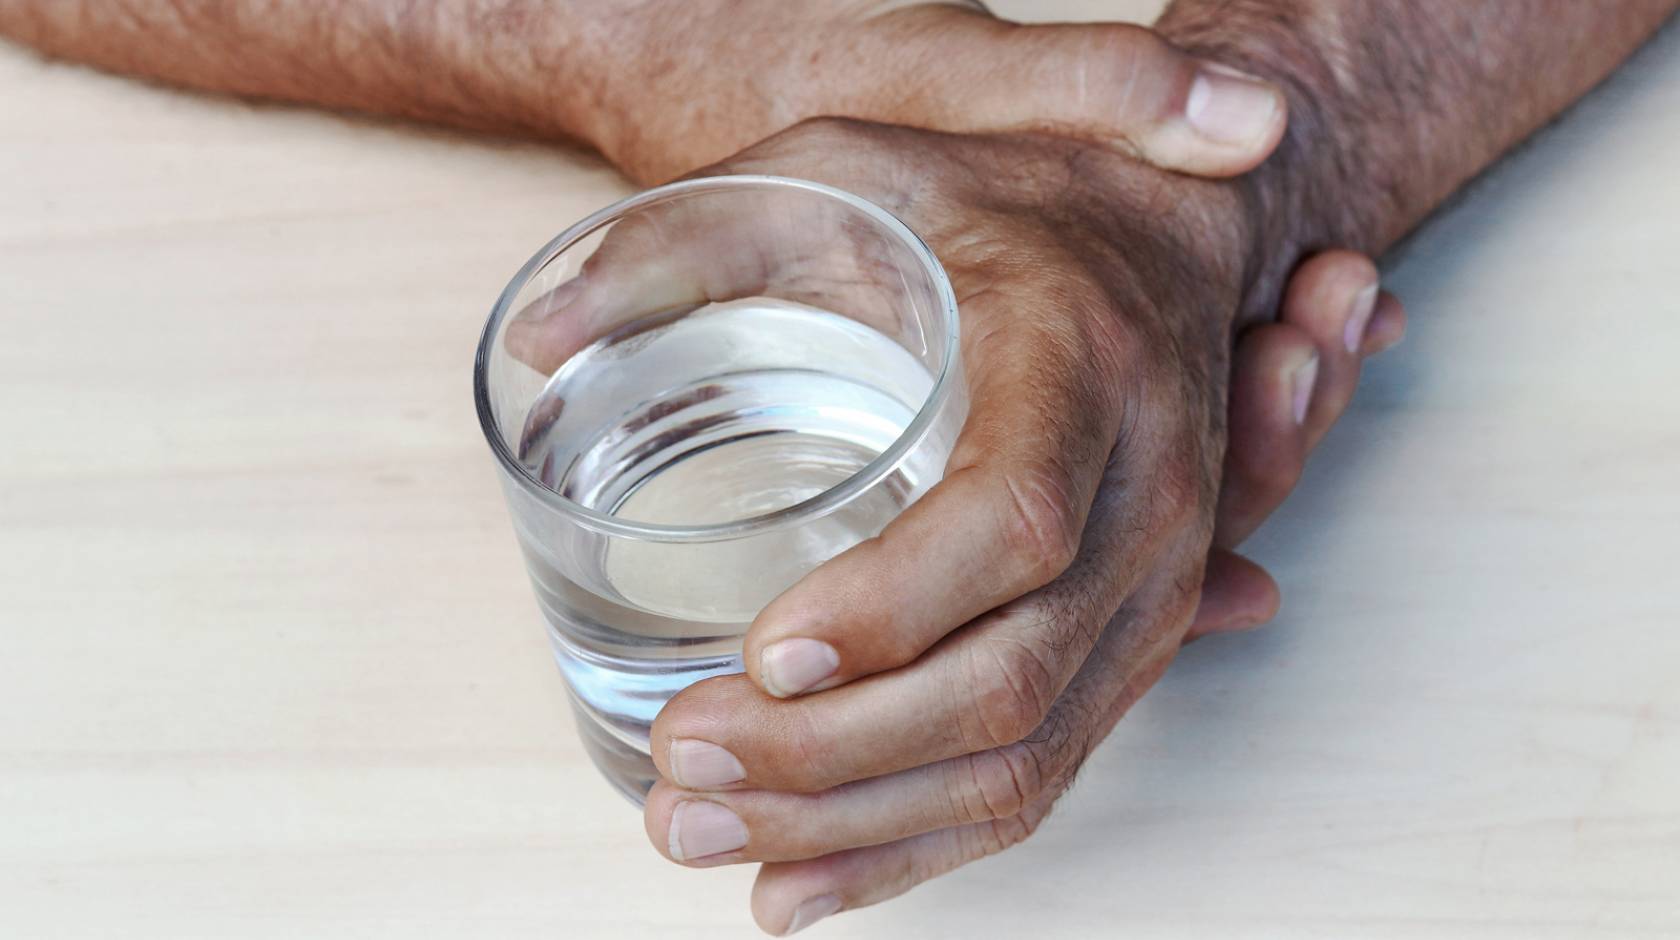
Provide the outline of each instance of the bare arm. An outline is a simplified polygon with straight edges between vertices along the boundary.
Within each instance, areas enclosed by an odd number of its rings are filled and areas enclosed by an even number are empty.
[[[639,182],[658,181],[716,160],[809,117],[842,116],[955,132],[1050,130],[1118,144],[1157,165],[1209,177],[1241,173],[1263,159],[1283,131],[1282,94],[1261,83],[1211,71],[1140,26],[1019,26],[990,17],[975,4],[902,0],[293,0],[0,0],[0,34],[53,55],[114,71],[207,90],[433,121],[476,129],[579,141],[599,150]],[[1198,79],[1213,92],[1192,115],[1189,90]]]
[[[298,0],[279,4],[262,0],[68,0],[43,4],[32,0],[0,0],[0,34],[50,54],[114,71],[204,90],[415,118],[477,129],[569,138],[593,144],[603,136],[599,107],[609,24],[577,4],[513,0],[464,0],[454,3],[360,2],[353,0]]]
[[[1350,247],[1373,254],[1385,250],[1462,185],[1605,78],[1680,7],[1676,0],[1373,0],[1178,0],[1157,23],[1163,35],[1190,51],[1238,65],[1281,84],[1289,98],[1290,126],[1275,157],[1239,185],[1246,190],[1257,225],[1249,277],[1256,283],[1246,310],[1251,317],[1270,309],[1284,274],[1303,253],[1324,246]]]
[[[1287,85],[1294,111],[1289,147],[1249,178],[1215,183],[1162,173],[1068,138],[930,135],[876,126],[817,125],[773,139],[725,167],[830,181],[902,211],[944,262],[962,299],[972,406],[948,476],[875,539],[830,561],[770,603],[744,640],[748,676],[709,679],[676,696],[654,722],[653,753],[665,778],[650,795],[646,824],[652,844],[685,865],[765,861],[754,890],[755,916],[774,932],[875,902],[1030,836],[1088,752],[1167,665],[1202,571],[1179,560],[1209,544],[1217,459],[1227,443],[1220,416],[1231,313],[1313,245],[1344,243],[1376,251],[1395,241],[1459,186],[1598,82],[1671,13],[1673,0],[1363,0],[1181,0],[1161,23],[1164,34],[1198,51],[1227,57]],[[725,807],[740,824],[738,841],[686,844],[694,801]],[[783,666],[814,643],[828,650],[792,687]],[[1333,366],[1328,357],[1293,373],[1307,389]]]
[[[675,3],[586,0],[299,0],[282,4],[256,0],[0,0],[0,34],[57,56],[190,87],[584,142],[645,182],[685,171],[807,117],[833,114],[954,131],[1044,129],[1125,140],[1160,165],[1198,172],[1236,173],[1260,158],[1273,131],[1226,151],[1183,130],[1197,58],[1233,64],[1281,84],[1288,100],[1289,128],[1278,153],[1242,184],[1257,224],[1248,313],[1271,312],[1283,275],[1306,250],[1333,245],[1380,252],[1472,176],[1603,78],[1680,6],[1678,0],[1369,0],[1178,0],[1160,20],[1158,31],[1190,58],[1131,28],[1013,27],[957,5],[907,4],[898,0],[727,0]]]

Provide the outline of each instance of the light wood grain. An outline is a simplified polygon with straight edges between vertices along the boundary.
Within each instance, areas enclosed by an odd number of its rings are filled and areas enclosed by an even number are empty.
[[[23,937],[751,937],[747,869],[687,872],[655,857],[634,814],[600,782],[576,743],[469,401],[469,353],[489,302],[531,250],[568,222],[628,190],[585,155],[165,91],[0,49],[0,678],[0,935]],[[1256,548],[1286,586],[1287,610],[1271,629],[1193,647],[1101,750],[1038,838],[888,905],[818,926],[813,937],[1630,937],[1680,935],[1680,395],[1680,175],[1680,33],[1672,28],[1621,75],[1429,226],[1386,276],[1412,308],[1411,338],[1371,368],[1359,399]]]

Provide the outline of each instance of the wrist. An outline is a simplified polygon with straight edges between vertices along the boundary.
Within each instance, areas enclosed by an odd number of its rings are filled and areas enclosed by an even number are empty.
[[[661,182],[726,158],[755,143],[812,117],[854,114],[853,102],[863,99],[879,64],[861,56],[876,43],[848,9],[834,10],[823,4],[785,0],[758,8],[749,22],[724,14],[716,2],[685,5],[638,3],[619,5],[600,18],[592,48],[611,51],[610,59],[592,71],[607,77],[592,84],[581,123],[584,139],[635,181],[647,183]]]
[[[1214,17],[1206,5],[1180,2],[1169,8],[1157,27],[1166,38],[1192,53],[1236,67],[1271,81],[1283,91],[1288,107],[1288,127],[1273,155],[1249,173],[1230,181],[1250,241],[1245,250],[1242,296],[1237,327],[1274,318],[1290,273],[1304,256],[1327,248],[1346,248],[1373,254],[1382,246],[1382,204],[1365,196],[1381,189],[1381,163],[1372,153],[1356,163],[1351,129],[1341,117],[1347,72],[1332,61],[1343,40],[1328,34],[1334,25],[1312,21],[1275,23],[1264,18]]]
[[[1289,110],[1289,127],[1272,156],[1253,171],[1232,181],[1251,238],[1247,252],[1239,325],[1275,319],[1289,275],[1305,256],[1336,247],[1376,255],[1380,244],[1371,236],[1378,224],[1368,206],[1363,206],[1349,176],[1354,171],[1346,154],[1341,151],[1331,113],[1321,96],[1306,82],[1281,78],[1276,70],[1266,76],[1284,88]],[[1375,173],[1375,162],[1366,162],[1362,172]]]
[[[1270,260],[1261,256],[1263,214],[1255,208],[1252,193],[1241,180],[1207,180],[1161,170],[1101,145],[1076,144],[1083,154],[1063,160],[1071,172],[1089,182],[1076,199],[1098,218],[1092,230],[1110,232],[1108,240],[1117,265],[1129,265],[1134,256],[1181,259],[1184,271],[1194,270],[1196,296],[1193,303],[1167,303],[1162,310],[1175,318],[1174,331],[1182,347],[1204,350],[1222,359],[1241,323],[1245,304],[1256,287],[1256,271]],[[1176,280],[1177,271],[1140,271],[1140,276],[1165,283]]]
[[[779,0],[757,6],[749,25],[721,16],[716,3],[685,5],[629,4],[599,19],[600,35],[591,48],[613,50],[612,63],[591,71],[611,78],[594,82],[583,120],[584,138],[633,179],[654,183],[723,159],[756,142],[808,119],[830,116],[938,128],[944,115],[929,111],[929,103],[945,100],[927,89],[930,63],[945,75],[954,64],[985,62],[991,43],[1017,27],[995,19],[970,0]]]

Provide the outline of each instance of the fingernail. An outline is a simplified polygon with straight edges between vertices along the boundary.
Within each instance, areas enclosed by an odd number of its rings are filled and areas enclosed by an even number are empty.
[[[1185,107],[1186,120],[1201,134],[1219,142],[1235,144],[1249,142],[1269,132],[1276,118],[1279,102],[1276,91],[1254,76],[1217,63],[1205,62],[1201,66],[1190,87]]]
[[[834,648],[825,642],[804,638],[793,638],[773,643],[761,652],[760,675],[766,690],[774,696],[785,698],[800,694],[835,673],[839,664],[839,657]]]
[[[673,739],[669,747],[668,761],[674,783],[687,789],[699,789],[719,786],[740,781],[745,778],[744,768],[734,755],[718,745],[695,739]]]
[[[1296,368],[1291,375],[1292,403],[1294,420],[1298,426],[1304,424],[1314,387],[1319,363],[1318,355],[1315,351],[1306,362]]]
[[[839,911],[842,905],[841,899],[835,894],[826,894],[807,899],[800,903],[796,908],[788,927],[781,935],[785,936],[793,934]]]
[[[668,849],[672,859],[684,861],[736,850],[745,846],[748,840],[748,831],[742,820],[728,808],[708,800],[689,800],[678,803],[673,811],[668,836]]]
[[[1344,346],[1349,353],[1357,353],[1362,345],[1365,332],[1374,308],[1378,290],[1378,284],[1372,284],[1362,290],[1355,296],[1350,314],[1344,330]]]

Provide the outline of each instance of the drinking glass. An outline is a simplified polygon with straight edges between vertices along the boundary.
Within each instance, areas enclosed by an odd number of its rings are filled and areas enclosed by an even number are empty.
[[[648,755],[648,727],[663,704],[691,682],[741,671],[742,637],[760,608],[814,567],[877,532],[940,479],[966,409],[954,295],[938,260],[920,239],[888,212],[854,195],[816,183],[768,176],[726,176],[685,181],[644,192],[594,214],[563,232],[526,263],[497,300],[478,345],[473,384],[479,420],[494,455],[514,526],[586,749],[610,784],[639,804],[658,775]]]

